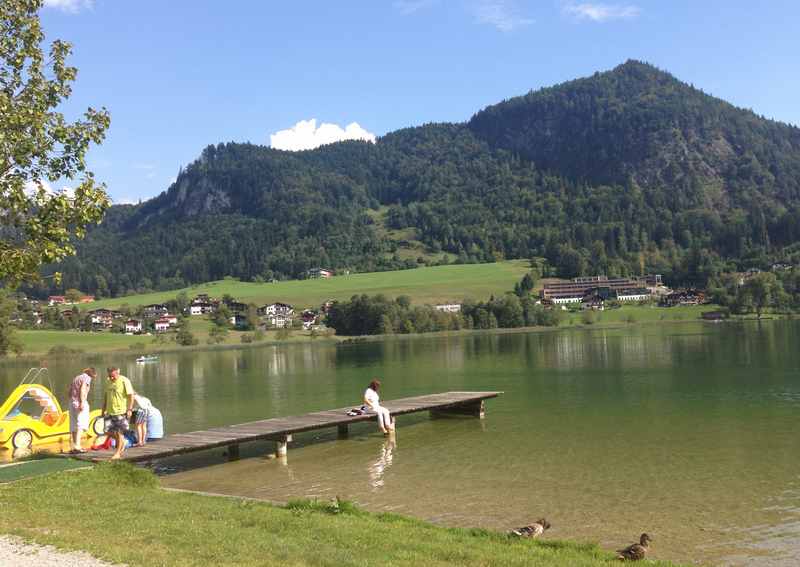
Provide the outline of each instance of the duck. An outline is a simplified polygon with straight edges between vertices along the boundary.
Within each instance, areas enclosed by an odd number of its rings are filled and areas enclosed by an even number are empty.
[[[536,538],[541,535],[541,534],[552,526],[546,519],[542,518],[531,524],[515,529],[510,532],[510,534],[520,537],[531,538]]]
[[[618,555],[617,559],[621,560],[636,561],[644,559],[649,549],[649,544],[653,539],[646,533],[642,533],[640,537],[640,541],[625,548],[618,551]]]

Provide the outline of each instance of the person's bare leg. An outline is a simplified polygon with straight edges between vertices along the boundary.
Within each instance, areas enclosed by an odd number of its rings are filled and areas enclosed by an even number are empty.
[[[142,431],[142,435],[140,439],[140,445],[145,445],[147,441],[147,423],[145,422],[141,424]]]
[[[114,437],[116,444],[116,450],[114,454],[111,458],[111,460],[115,460],[120,459],[124,450],[124,435],[120,432],[114,432]]]

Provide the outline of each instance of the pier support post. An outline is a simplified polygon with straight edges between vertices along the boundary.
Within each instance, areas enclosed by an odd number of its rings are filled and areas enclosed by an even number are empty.
[[[337,426],[337,435],[338,439],[344,439],[348,438],[349,434],[349,428],[348,424],[341,424]]]
[[[239,449],[239,444],[232,444],[227,447],[227,456],[229,461],[235,460],[239,459],[240,454]]]
[[[432,418],[436,418],[448,416],[471,416],[481,419],[485,419],[485,406],[483,400],[478,400],[480,401],[457,405],[445,408],[431,410],[430,414]]]
[[[288,443],[292,441],[292,435],[285,435],[280,437],[276,440],[277,442],[276,454],[279,458],[286,457],[288,448]]]

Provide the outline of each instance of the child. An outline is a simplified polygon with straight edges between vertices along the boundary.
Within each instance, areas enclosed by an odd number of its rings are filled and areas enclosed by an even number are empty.
[[[134,411],[132,415],[132,420],[135,425],[137,442],[135,446],[142,446],[146,444],[147,434],[147,422],[150,409],[153,407],[151,401],[147,398],[136,393],[134,395]]]

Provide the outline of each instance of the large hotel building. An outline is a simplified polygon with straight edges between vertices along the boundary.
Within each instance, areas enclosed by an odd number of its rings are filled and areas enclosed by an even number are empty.
[[[639,301],[648,298],[655,289],[663,285],[661,275],[649,275],[629,278],[609,278],[605,276],[581,277],[567,282],[549,283],[545,284],[540,294],[542,300],[547,300],[557,304],[562,303],[579,302],[591,292],[596,290],[603,295],[623,301]]]

